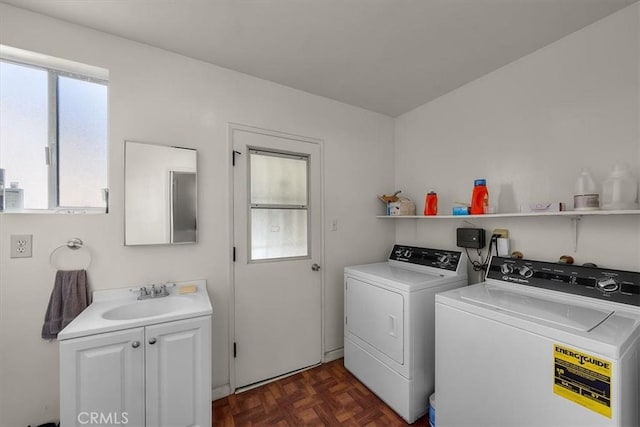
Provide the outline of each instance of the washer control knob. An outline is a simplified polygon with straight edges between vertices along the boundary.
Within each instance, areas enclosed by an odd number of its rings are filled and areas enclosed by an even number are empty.
[[[507,263],[503,264],[502,263],[501,269],[500,267],[502,273],[505,274],[509,274],[513,273],[513,266],[510,264],[505,264]]]
[[[448,265],[451,261],[451,256],[447,254],[444,254],[438,257],[438,262],[442,265]]]
[[[403,256],[406,258],[410,258],[412,256],[412,252],[411,249],[405,249],[403,253]]]
[[[519,272],[520,276],[527,278],[529,278],[533,276],[534,272],[530,267],[526,266],[522,266],[521,268],[520,266]]]
[[[606,292],[614,292],[619,289],[619,285],[614,279],[610,278],[602,278],[597,281],[596,285],[599,290]]]

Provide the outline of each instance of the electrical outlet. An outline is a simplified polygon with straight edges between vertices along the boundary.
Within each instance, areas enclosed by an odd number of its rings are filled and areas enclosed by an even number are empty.
[[[507,229],[494,229],[492,235],[498,235],[499,238],[507,238],[509,237],[509,233]]]
[[[32,257],[32,235],[10,235],[10,258],[25,258]]]

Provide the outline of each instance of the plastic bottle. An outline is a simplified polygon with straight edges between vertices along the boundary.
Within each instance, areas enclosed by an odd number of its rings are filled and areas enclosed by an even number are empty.
[[[432,216],[437,215],[438,207],[437,209],[438,199],[436,191],[432,189],[428,191],[425,200],[424,216]]]
[[[581,171],[579,176],[576,182],[575,189],[575,195],[586,195],[597,194],[597,187],[591,175],[589,168],[584,167]]]
[[[487,187],[486,186],[486,179],[476,179],[474,182],[474,186],[471,203],[470,214],[486,214],[488,211],[489,196]]]
[[[4,201],[5,205],[4,207],[6,212],[17,212],[22,211],[24,207],[23,190],[18,187],[18,182],[10,182],[10,188],[6,188],[4,191]]]
[[[591,175],[589,168],[584,167],[581,171],[575,185],[574,202],[574,210],[596,210],[600,207],[599,196],[595,182]]]
[[[0,212],[4,212],[4,180],[5,170],[1,168],[0,169]]]
[[[638,189],[638,184],[636,180],[630,172],[626,164],[616,164],[610,173],[609,177],[603,182],[602,199],[602,207],[605,209],[637,209],[638,205],[636,200]]]

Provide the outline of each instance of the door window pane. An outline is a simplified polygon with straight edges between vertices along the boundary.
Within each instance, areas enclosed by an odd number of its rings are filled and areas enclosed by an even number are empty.
[[[58,152],[59,170],[59,205],[66,207],[100,207],[105,205],[102,195],[101,189],[107,187],[107,85],[60,76],[58,80],[58,110],[59,142]]]
[[[307,171],[308,163],[306,157],[299,157],[279,156],[275,154],[267,154],[256,152],[250,152],[251,197],[251,204],[284,205],[290,205],[307,206]]]
[[[307,209],[275,209],[251,208],[251,260],[257,260],[308,256]]]
[[[298,257],[307,257],[309,253],[308,231],[307,227],[308,217],[308,156],[251,150],[249,159],[250,185],[249,189],[250,197],[249,207],[251,248],[250,249],[249,260],[261,260]]]
[[[24,193],[24,209],[48,209],[48,169],[45,159],[45,148],[48,144],[48,75],[46,71],[2,61],[0,67],[0,140],[8,142],[0,144],[0,168],[5,169],[5,186],[9,187],[9,182],[18,182]]]

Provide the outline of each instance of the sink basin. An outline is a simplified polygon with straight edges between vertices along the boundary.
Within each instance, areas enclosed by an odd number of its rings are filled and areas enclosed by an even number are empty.
[[[127,320],[144,318],[168,314],[177,311],[186,309],[192,302],[190,299],[177,296],[172,296],[153,299],[142,300],[116,307],[107,311],[102,314],[103,318],[109,320]]]
[[[93,302],[65,327],[58,335],[59,341],[132,328],[148,326],[161,323],[211,315],[213,311],[208,295],[205,280],[199,279],[179,282],[167,287],[169,296],[152,298],[143,300],[137,300],[140,286],[93,291]]]

